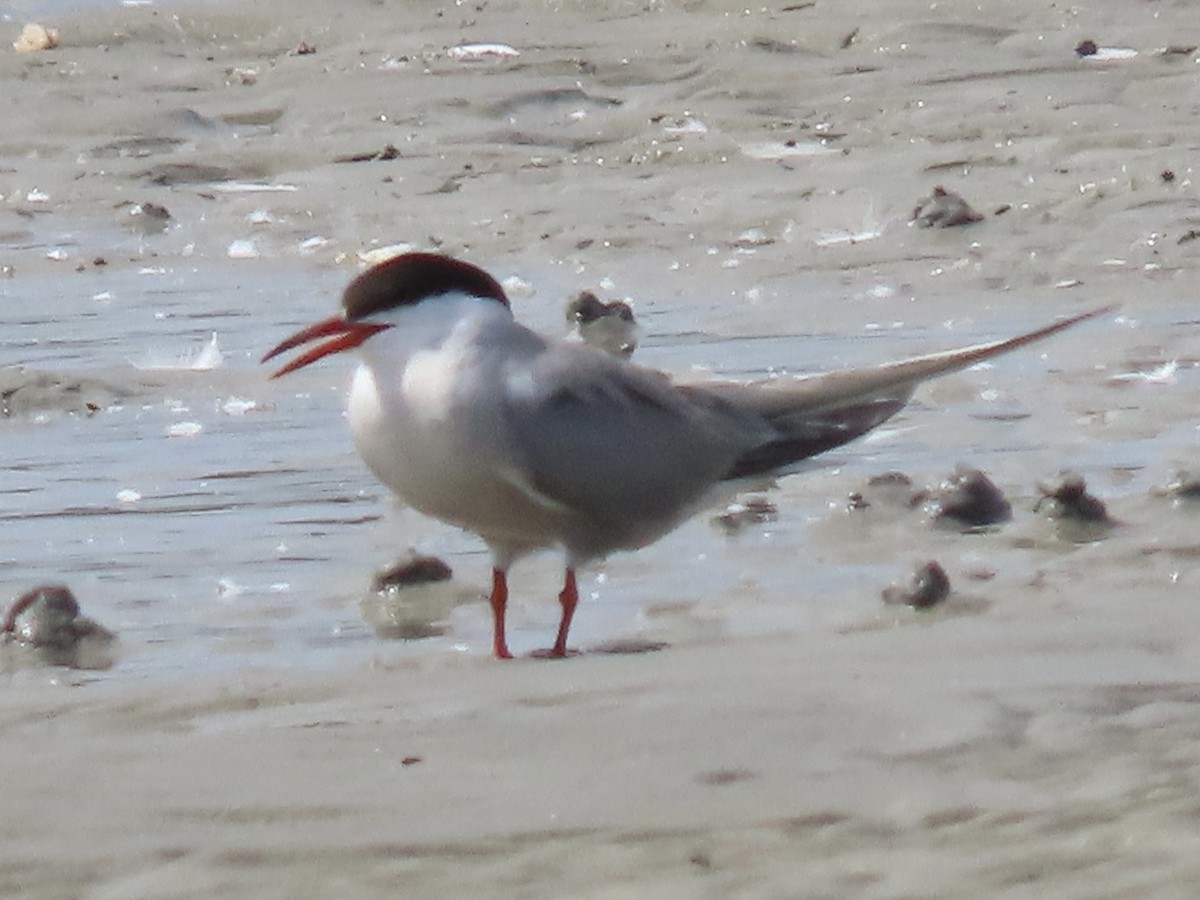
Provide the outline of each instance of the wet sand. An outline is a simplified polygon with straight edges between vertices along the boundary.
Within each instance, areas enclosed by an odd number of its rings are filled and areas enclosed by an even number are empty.
[[[1196,882],[1200,759],[1196,507],[1151,493],[1197,459],[1197,231],[1195,84],[1200,23],[1187,3],[1068,9],[1020,1],[991,16],[959,3],[630,4],[626,3],[350,4],[332,21],[326,5],[305,1],[196,9],[137,7],[57,21],[59,49],[0,55],[7,121],[0,139],[0,361],[10,417],[5,419],[6,582],[13,597],[40,581],[68,581],[89,616],[120,632],[125,656],[110,672],[5,668],[0,697],[5,816],[0,817],[0,894],[34,897],[351,896],[610,897],[1191,896]],[[680,372],[695,366],[738,377],[837,368],[1003,336],[1105,303],[1120,311],[1032,351],[933,385],[880,433],[770,492],[779,517],[729,536],[698,519],[658,545],[587,574],[578,641],[664,640],[663,651],[496,664],[487,657],[487,612],[479,599],[448,610],[449,633],[413,643],[375,638],[357,606],[370,572],[410,544],[452,562],[456,595],[480,596],[488,563],[474,540],[393,507],[356,461],[338,411],[349,370],[334,364],[271,384],[254,360],[292,328],[327,313],[367,252],[395,243],[462,254],[509,281],[517,314],[545,331],[562,331],[565,298],[584,288],[632,300],[646,333],[636,359]],[[985,469],[1013,501],[1014,521],[985,535],[945,532],[909,512],[845,513],[847,495],[889,468],[932,483],[961,461]],[[1079,471],[1119,523],[1104,539],[1079,544],[1033,509],[1062,469]],[[531,650],[552,633],[557,560],[545,556],[514,572],[516,643]],[[954,589],[946,605],[921,613],[882,604],[882,588],[931,557],[946,567]],[[913,209],[939,185],[962,194],[984,219],[960,229],[910,227]],[[461,60],[448,49],[480,41],[508,44],[520,54]],[[223,364],[210,370],[189,365],[212,333],[220,333]],[[1084,40],[1137,55],[1074,52]]]

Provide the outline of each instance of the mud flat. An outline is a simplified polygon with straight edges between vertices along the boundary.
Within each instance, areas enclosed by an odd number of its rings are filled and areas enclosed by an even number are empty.
[[[58,47],[34,52],[0,51],[5,126],[0,138],[0,372],[5,585],[12,597],[41,582],[67,582],[86,612],[120,635],[122,656],[108,672],[5,666],[0,684],[0,762],[7,773],[0,829],[0,894],[29,897],[373,896],[598,897],[1192,896],[1197,879],[1200,666],[1194,498],[1166,488],[1196,462],[1200,202],[1195,184],[1197,19],[1188,3],[1066,7],[1010,2],[1001,17],[965,4],[891,3],[352,3],[270,2],[206,7],[140,6],[55,20]],[[658,545],[585,575],[577,631],[584,648],[625,639],[667,643],[660,652],[497,664],[487,657],[486,561],[472,539],[395,508],[357,462],[339,413],[348,370],[332,364],[271,384],[256,358],[297,325],[327,314],[363,261],[403,246],[462,254],[506,280],[518,315],[545,331],[563,330],[563,302],[582,289],[632,301],[645,334],[637,360],[749,378],[869,362],[1011,334],[1062,315],[1116,302],[1118,312],[1030,352],[931,386],[888,428],[769,493],[776,514],[728,534],[701,517]],[[359,613],[372,572],[409,546],[448,560],[458,601],[425,640],[383,641]],[[870,477],[900,469],[921,488],[961,463],[984,469],[1012,504],[1012,521],[973,534],[937,528],[908,506],[848,507]],[[514,647],[537,647],[555,622],[556,560],[547,556],[514,571]],[[1114,522],[1097,540],[1072,540],[1036,507],[1065,470],[1081,474]],[[883,604],[879,590],[926,559],[944,567],[953,589],[929,611]],[[938,187],[961,196],[980,219],[936,228],[958,216],[927,212]]]

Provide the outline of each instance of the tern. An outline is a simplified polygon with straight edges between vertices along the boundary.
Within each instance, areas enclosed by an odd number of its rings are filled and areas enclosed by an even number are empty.
[[[682,383],[579,342],[545,337],[516,322],[502,286],[482,268],[448,256],[417,252],[400,255],[364,271],[345,288],[341,312],[287,338],[264,356],[263,361],[319,340],[272,375],[277,378],[330,355],[355,349],[361,358],[348,397],[348,419],[357,451],[375,476],[408,505],[425,514],[479,535],[491,551],[493,566],[490,599],[495,657],[510,658],[505,626],[509,568],[517,559],[540,549],[559,548],[566,554],[560,621],[553,647],[537,655],[563,657],[578,599],[576,569],[617,551],[637,549],[658,540],[742,479],[785,474],[789,466],[863,435],[901,410],[921,381],[972,365],[1039,340],[1109,311],[1109,307],[1079,314],[1016,337],[870,367],[755,383],[728,382]]]

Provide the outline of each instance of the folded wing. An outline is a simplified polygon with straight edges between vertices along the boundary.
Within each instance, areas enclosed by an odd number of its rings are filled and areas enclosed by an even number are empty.
[[[519,389],[506,391],[508,441],[529,491],[578,515],[597,552],[653,539],[690,512],[717,482],[769,473],[855,439],[890,418],[905,405],[917,385],[932,377],[959,370],[1042,339],[1107,311],[1096,310],[1008,339],[867,368],[760,383],[676,384],[662,374],[623,363],[577,346],[551,347],[508,377]]]
[[[678,389],[665,375],[624,363],[578,344],[551,348],[508,379],[516,388],[506,391],[508,433],[506,439],[530,492],[573,512],[579,521],[577,542],[595,542],[597,552],[606,552],[605,546],[632,546],[654,539],[673,526],[729,471],[739,457],[778,437],[775,428],[756,411],[743,408],[719,396]]]

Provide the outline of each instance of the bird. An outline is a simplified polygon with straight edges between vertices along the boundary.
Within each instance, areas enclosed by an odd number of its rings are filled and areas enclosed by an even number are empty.
[[[574,327],[582,341],[615,356],[629,358],[638,346],[640,331],[632,308],[627,301],[617,300],[606,303],[600,300],[593,291],[585,290],[580,292],[567,303],[566,314],[568,324]]]
[[[568,635],[578,602],[577,569],[619,551],[637,550],[661,538],[741,481],[786,474],[789,467],[861,436],[899,412],[923,380],[961,369],[1030,344],[1110,311],[1110,307],[1083,312],[1012,338],[872,366],[760,382],[710,381],[689,384],[576,341],[541,335],[516,321],[502,285],[479,266],[445,254],[408,251],[355,276],[343,292],[341,312],[294,333],[264,355],[264,363],[297,348],[306,348],[271,375],[279,378],[331,355],[356,350],[360,360],[349,391],[347,420],[358,452],[373,475],[411,508],[480,536],[491,552],[492,654],[499,659],[512,658],[507,639],[508,571],[515,561],[538,550],[558,548],[566,556],[560,619],[553,646],[535,656],[568,656]]]

